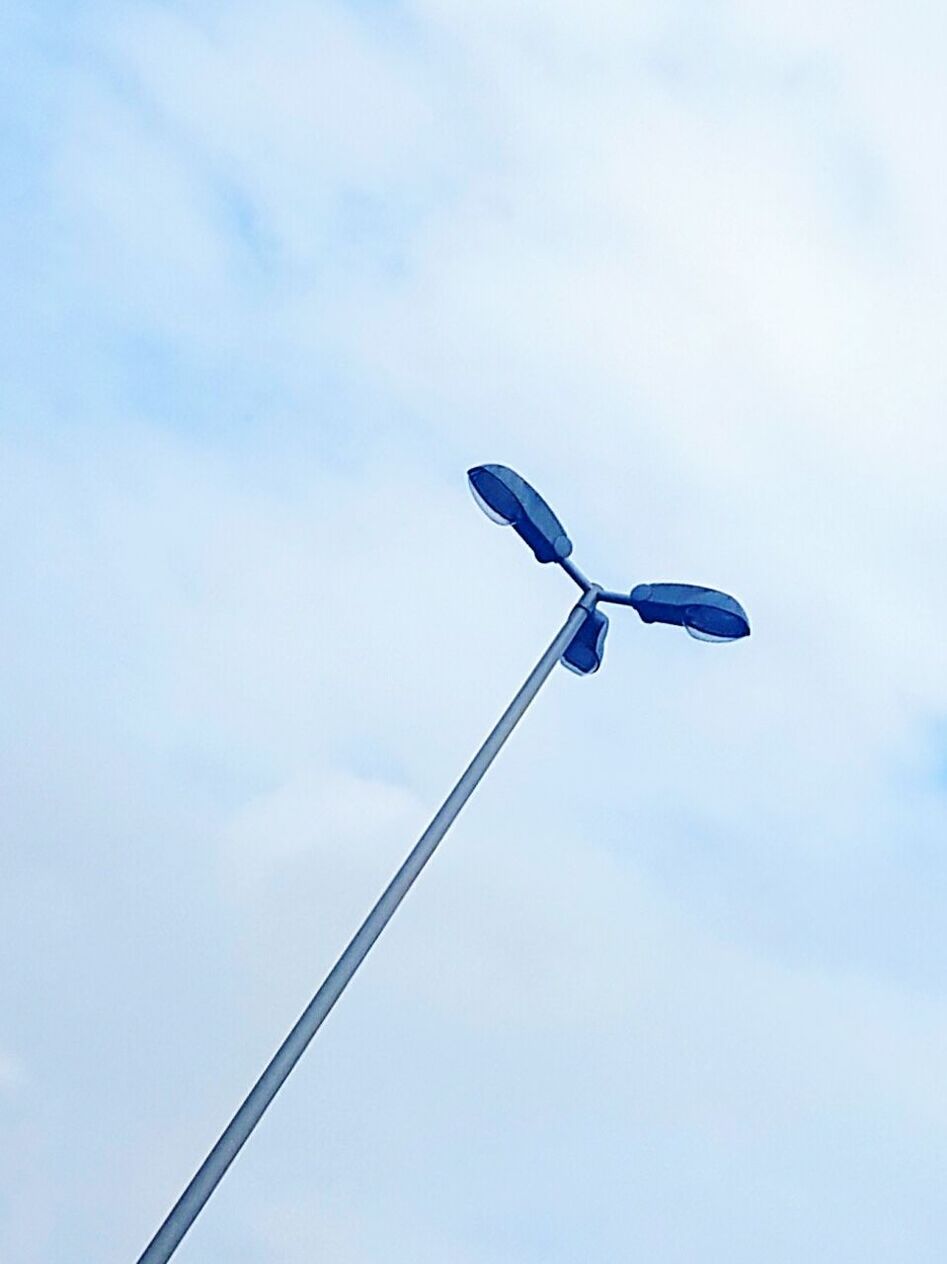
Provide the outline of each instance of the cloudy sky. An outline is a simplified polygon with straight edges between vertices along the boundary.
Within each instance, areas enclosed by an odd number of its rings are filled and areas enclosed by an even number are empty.
[[[947,264],[947,16],[930,0],[523,0],[292,3],[287,0],[12,0],[0,12],[0,646],[0,1260],[8,1264],[132,1261],[572,603],[570,583],[475,511],[463,471],[482,460],[513,464],[542,489],[572,532],[579,565],[613,588],[659,579],[715,584],[741,597],[755,625],[749,642],[714,649],[616,610],[602,673],[586,681],[558,671],[180,1250],[181,1264],[563,1264],[580,1260],[720,1264],[941,1261],[947,1228],[947,596],[944,589]]]

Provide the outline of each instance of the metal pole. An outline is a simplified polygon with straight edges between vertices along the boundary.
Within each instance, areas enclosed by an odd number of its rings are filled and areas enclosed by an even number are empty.
[[[509,736],[595,604],[600,590],[594,587],[585,593],[525,682],[324,981],[139,1259],[137,1264],[166,1264],[315,1034]]]

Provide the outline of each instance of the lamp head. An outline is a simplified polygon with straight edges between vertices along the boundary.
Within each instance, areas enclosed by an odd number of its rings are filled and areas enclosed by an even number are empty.
[[[685,627],[687,633],[697,639],[714,642],[730,642],[750,635],[749,620],[741,605],[732,597],[716,590],[693,585],[661,583],[637,585],[630,594],[630,602],[645,623],[657,622]]]
[[[525,480],[511,469],[502,465],[488,464],[474,467],[468,471],[468,480],[474,498],[490,519],[502,525],[510,525],[529,546],[539,562],[560,562],[572,553],[572,545],[562,525],[546,502]]]
[[[593,608],[588,613],[582,625],[577,632],[560,660],[565,667],[577,674],[584,675],[591,674],[598,670],[603,661],[604,645],[608,627],[608,619],[604,612]]]

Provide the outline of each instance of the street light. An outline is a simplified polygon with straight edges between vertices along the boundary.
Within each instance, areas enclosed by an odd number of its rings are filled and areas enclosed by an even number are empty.
[[[139,1259],[138,1264],[166,1264],[265,1111],[548,676],[559,662],[578,674],[589,675],[600,668],[609,619],[597,607],[604,603],[631,606],[646,623],[660,622],[684,627],[692,636],[711,641],[734,641],[750,634],[748,618],[736,599],[712,589],[680,584],[637,585],[628,595],[593,584],[569,560],[573,545],[549,505],[523,478],[507,467],[494,464],[474,467],[467,474],[476,501],[495,522],[513,527],[541,563],[556,562],[582,590],[577,604],[302,1014]]]

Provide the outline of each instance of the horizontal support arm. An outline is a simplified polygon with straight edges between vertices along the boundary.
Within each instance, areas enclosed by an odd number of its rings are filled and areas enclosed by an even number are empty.
[[[634,605],[629,594],[605,590],[601,590],[598,595],[597,601],[601,603],[616,604],[630,606]]]

